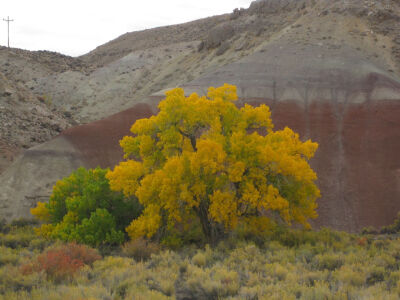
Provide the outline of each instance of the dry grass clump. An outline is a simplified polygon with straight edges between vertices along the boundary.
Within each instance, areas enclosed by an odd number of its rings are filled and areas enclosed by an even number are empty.
[[[206,261],[207,259],[205,254],[201,252],[198,252],[197,254],[192,257],[192,260],[193,264],[199,267],[204,267],[206,265]]]
[[[138,261],[150,259],[151,255],[159,252],[160,248],[158,244],[141,238],[136,240],[125,243],[122,247],[122,252],[127,256],[133,258]]]

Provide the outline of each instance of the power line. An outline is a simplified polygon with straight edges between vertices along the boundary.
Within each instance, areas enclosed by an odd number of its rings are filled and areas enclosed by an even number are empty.
[[[9,26],[10,22],[14,21],[15,20],[11,20],[8,15],[7,19],[4,19],[3,17],[3,21],[6,21],[8,26],[8,48],[10,48],[9,37]]]

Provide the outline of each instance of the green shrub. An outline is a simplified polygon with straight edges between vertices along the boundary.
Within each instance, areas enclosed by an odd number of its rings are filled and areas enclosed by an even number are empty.
[[[369,227],[364,227],[361,231],[361,233],[365,235],[368,234],[377,234],[380,232],[377,229],[371,226],[367,226]]]
[[[326,299],[333,299],[332,294],[329,287],[329,283],[320,281],[315,281],[315,285],[312,287],[307,289],[303,289],[303,294],[302,292],[303,299],[315,300]]]
[[[395,234],[400,232],[400,212],[399,212],[396,219],[395,219],[393,224],[385,227],[382,227],[380,233],[385,234]]]
[[[17,292],[6,291],[3,299],[0,294],[0,299],[9,300],[23,300],[27,299],[32,300],[44,300],[42,299],[51,300],[95,300],[100,299],[105,300],[109,300],[113,299],[111,293],[103,286],[99,283],[92,285],[85,286],[81,285],[51,285],[46,282],[37,282],[40,284],[35,284],[35,281],[28,282],[33,286],[27,285],[28,288],[21,287]]]
[[[125,228],[134,218],[138,217],[141,212],[141,206],[135,198],[125,198],[122,193],[111,191],[108,180],[105,176],[108,170],[99,168],[87,170],[83,168],[79,168],[68,177],[57,182],[53,189],[53,192],[48,203],[43,203],[39,202],[36,208],[30,211],[41,220],[49,222],[36,231],[44,237],[66,241],[74,241],[96,247],[104,245],[114,245],[123,243],[125,239]]]
[[[400,285],[400,271],[395,271],[391,273],[390,273],[389,277],[387,281],[387,284],[389,288],[395,288],[399,282]]]
[[[342,266],[344,262],[344,261],[343,257],[339,254],[329,253],[325,253],[327,254],[320,254],[316,256],[313,263],[315,267],[319,270],[324,270],[326,269],[332,271]]]
[[[343,266],[334,271],[333,276],[334,278],[344,285],[356,287],[360,287],[364,285],[365,283],[365,274],[359,271],[354,270],[351,266]]]
[[[181,272],[175,284],[176,299],[220,299],[223,297],[235,296],[239,290],[239,278],[238,273],[221,266],[216,266],[210,269],[204,269],[189,265],[188,268],[181,269]]]
[[[280,281],[285,280],[286,276],[287,276],[288,272],[287,268],[286,268],[279,263],[274,263],[272,264],[266,264],[267,272],[274,278],[275,278]]]
[[[35,250],[42,251],[47,247],[48,247],[50,243],[46,240],[42,238],[38,237],[31,240],[29,244],[29,249],[31,250]]]
[[[184,242],[182,239],[181,235],[176,232],[169,232],[162,238],[161,243],[161,244],[167,248],[174,250],[176,250],[180,249],[184,246]]]
[[[286,227],[277,227],[276,231],[274,233],[273,240],[277,240],[285,246],[290,247],[298,247],[301,245],[308,243],[312,245],[316,244],[315,243],[315,239],[313,237],[311,232],[304,230],[293,230]]]
[[[0,233],[4,233],[4,234],[8,233],[10,229],[5,219],[0,219]]]
[[[45,279],[43,273],[22,274],[18,267],[8,265],[0,268],[0,298],[1,300],[1,295],[7,292],[26,291],[30,292],[34,288],[40,286],[45,286]],[[18,299],[29,299],[29,296],[21,298],[19,296]],[[8,297],[4,299],[9,299],[12,297]]]
[[[379,267],[373,266],[370,270],[366,279],[366,284],[369,286],[373,285],[377,283],[382,282],[385,280],[385,270],[383,267]]]
[[[19,256],[20,257],[16,251],[12,249],[2,246],[0,246],[0,266],[2,266],[8,264],[16,265],[19,260]]]
[[[373,246],[378,249],[381,250],[387,248],[388,244],[389,244],[388,240],[384,239],[377,239],[379,240],[375,240],[372,244],[372,246]]]
[[[311,263],[313,258],[315,255],[316,249],[309,244],[305,244],[296,251],[296,260],[302,263],[306,264]]]

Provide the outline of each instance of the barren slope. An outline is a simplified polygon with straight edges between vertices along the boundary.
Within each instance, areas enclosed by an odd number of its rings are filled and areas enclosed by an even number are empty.
[[[0,72],[0,173],[2,173],[5,169],[21,151],[49,140],[58,134],[63,130],[70,126],[70,121],[59,114],[50,110],[46,104],[42,103],[27,91],[20,87],[17,87],[11,82]]]

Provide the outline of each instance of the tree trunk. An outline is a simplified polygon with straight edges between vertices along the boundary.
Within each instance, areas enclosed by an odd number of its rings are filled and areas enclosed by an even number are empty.
[[[200,204],[200,206],[194,210],[199,218],[202,228],[202,230],[206,239],[206,240],[210,245],[215,246],[218,242],[223,236],[224,231],[222,225],[209,220],[208,212],[208,208],[203,205]]]

